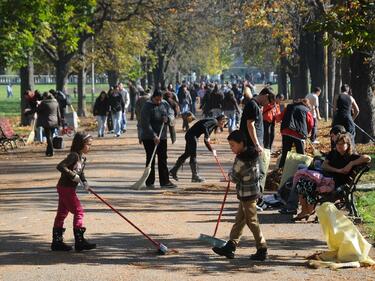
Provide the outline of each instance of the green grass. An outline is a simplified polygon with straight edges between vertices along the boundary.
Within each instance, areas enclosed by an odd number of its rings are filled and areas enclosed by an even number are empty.
[[[20,85],[12,85],[14,96],[11,98],[7,98],[6,89],[6,85],[0,85],[0,116],[8,116],[6,117],[15,116],[20,116],[20,98],[21,100]],[[36,90],[37,89],[41,92],[47,91],[55,88],[55,84],[38,84],[34,86]],[[91,90],[91,85],[86,85],[86,100],[87,108],[91,108],[92,101]],[[77,98],[73,98],[73,89],[78,86],[75,84],[68,84],[67,87],[68,92],[71,96],[73,105],[76,109],[77,105]],[[108,84],[98,84],[95,86],[96,92],[94,100],[102,90],[108,91]]]
[[[372,239],[375,239],[375,191],[370,191],[368,192],[362,192],[357,194],[357,204],[360,215],[362,217],[364,224],[365,230]]]

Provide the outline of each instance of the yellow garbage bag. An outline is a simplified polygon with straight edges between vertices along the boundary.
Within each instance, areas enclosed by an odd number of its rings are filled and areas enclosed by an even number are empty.
[[[358,262],[362,265],[374,265],[375,263],[368,255],[371,247],[371,244],[367,242],[349,218],[348,218],[336,208],[334,204],[329,202],[325,202],[317,209],[317,213],[329,250],[328,252],[324,252],[318,256],[319,259],[326,262],[343,263],[354,262]]]

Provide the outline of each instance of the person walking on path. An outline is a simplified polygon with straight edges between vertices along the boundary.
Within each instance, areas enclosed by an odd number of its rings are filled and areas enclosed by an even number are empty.
[[[223,110],[228,119],[228,129],[229,133],[237,129],[237,114],[240,114],[241,110],[239,107],[233,91],[229,90],[225,95],[224,97],[223,104]]]
[[[80,182],[87,191],[89,187],[84,174],[84,170],[86,161],[86,155],[89,151],[92,143],[92,137],[88,134],[83,132],[79,132],[74,135],[70,152],[66,158],[57,165],[57,169],[62,173],[57,185],[57,190],[59,198],[57,212],[54,222],[53,231],[53,240],[51,246],[51,251],[68,251],[73,248],[63,242],[63,233],[65,232],[64,221],[70,211],[74,216],[73,226],[75,241],[75,251],[90,250],[96,248],[96,244],[89,243],[84,237],[84,234],[86,230],[83,223],[84,211],[80,201],[76,193],[76,187]]]
[[[130,111],[131,113],[130,120],[134,120],[135,110],[135,104],[138,98],[139,94],[139,93],[135,84],[131,81],[128,84],[129,91],[130,105]]]
[[[237,198],[240,200],[234,225],[233,225],[230,233],[229,240],[223,247],[214,247],[212,250],[217,254],[232,259],[234,258],[235,252],[244,228],[246,224],[254,236],[257,252],[249,257],[252,260],[264,261],[267,257],[267,244],[259,225],[257,214],[256,202],[260,195],[258,160],[258,151],[253,147],[247,147],[245,137],[241,131],[235,130],[227,138],[232,151],[236,156],[233,166],[229,173],[229,180],[236,184]]]
[[[350,89],[348,85],[344,84],[341,88],[341,94],[335,97],[334,102],[334,115],[333,122],[332,126],[341,125],[345,128],[347,132],[351,134],[352,138],[352,144],[355,148],[355,133],[356,135],[354,119],[359,115],[359,108],[355,100],[349,93]]]
[[[321,89],[318,87],[316,87],[313,92],[307,95],[306,97],[309,101],[311,108],[311,113],[313,117],[314,123],[313,127],[311,131],[311,135],[310,138],[313,144],[319,144],[319,141],[317,141],[318,120],[321,120],[321,118],[319,110],[319,97],[321,93]]]
[[[174,113],[167,102],[162,97],[162,92],[157,89],[154,92],[150,100],[146,101],[141,112],[141,139],[146,152],[146,167],[151,160],[151,159],[155,145],[157,145],[156,154],[158,158],[158,166],[160,186],[163,188],[174,188],[177,186],[169,181],[169,173],[167,165],[167,127],[173,124],[174,120]],[[146,186],[149,188],[154,188],[155,176],[155,157],[151,164],[151,171],[149,176],[146,181]],[[163,128],[159,139],[159,136],[163,123],[167,124]]]
[[[124,103],[124,107],[122,112],[121,131],[123,133],[125,133],[127,129],[127,119],[126,114],[130,103],[129,92],[125,89],[123,84],[119,82],[118,86],[118,90],[123,99]]]
[[[122,114],[125,106],[124,101],[122,97],[117,88],[110,90],[109,97],[109,103],[110,107],[114,133],[116,137],[120,137],[121,133]]]
[[[7,88],[7,98],[12,98],[13,96],[13,91],[11,83],[8,84],[6,90]]]
[[[186,159],[190,157],[190,166],[192,173],[192,182],[203,182],[204,180],[198,173],[198,169],[196,157],[197,151],[197,141],[200,136],[204,133],[204,142],[208,150],[212,152],[213,150],[210,144],[210,136],[212,132],[218,128],[223,128],[226,120],[225,115],[221,115],[215,118],[209,118],[203,119],[197,122],[186,132],[185,137],[186,143],[185,147],[185,151],[177,160],[174,166],[169,173],[174,180],[179,181],[177,174],[179,169],[183,164],[186,160]]]
[[[52,139],[54,131],[59,127],[62,123],[60,112],[60,108],[58,103],[51,93],[45,92],[43,95],[43,99],[38,106],[36,110],[38,115],[36,127],[43,127],[44,131],[47,141],[47,147],[45,153],[47,157],[52,157],[54,153]]]
[[[263,145],[264,132],[262,111],[261,108],[270,104],[274,104],[275,100],[275,94],[273,93],[271,88],[265,87],[261,91],[257,96],[248,101],[243,110],[240,125],[240,131],[244,134],[246,141],[246,147],[253,147],[259,154],[261,157],[264,150]],[[260,183],[266,177],[267,171],[267,167],[263,166],[263,161],[259,161],[260,169]],[[264,186],[261,185],[261,190],[263,193]]]
[[[284,100],[284,96],[282,94],[278,94],[276,97],[275,103],[273,104],[271,103],[263,107],[262,113],[263,117],[264,136],[263,140],[264,148],[272,150],[273,140],[274,142],[275,130],[275,124],[278,117],[281,113],[280,106],[280,102]]]
[[[105,91],[102,91],[99,96],[96,99],[93,110],[93,115],[96,116],[98,124],[98,137],[104,137],[104,135],[106,127],[107,115],[109,111],[109,106],[108,99],[107,95]]]

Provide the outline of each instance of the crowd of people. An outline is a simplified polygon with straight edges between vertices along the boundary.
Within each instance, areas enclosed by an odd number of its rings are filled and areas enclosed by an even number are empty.
[[[182,83],[176,91],[171,83],[164,89],[146,90],[132,83],[128,83],[128,90],[120,83],[106,92],[101,92],[92,108],[98,122],[98,137],[103,137],[111,130],[116,138],[127,131],[127,111],[132,121],[136,117],[139,143],[143,145],[146,157],[146,167],[151,163],[151,171],[146,181],[146,188],[151,189],[155,188],[155,160],[157,156],[160,188],[174,188],[178,186],[169,179],[179,181],[178,170],[188,158],[192,174],[191,182],[201,182],[205,180],[198,174],[197,153],[198,140],[203,134],[205,145],[210,152],[217,155],[210,143],[210,137],[213,132],[224,132],[226,127],[229,135],[227,139],[231,150],[236,156],[234,164],[228,175],[229,180],[236,184],[237,196],[240,201],[235,222],[230,233],[230,240],[222,247],[213,247],[214,253],[233,259],[243,228],[247,225],[254,235],[257,252],[250,257],[254,260],[265,260],[267,256],[267,243],[260,229],[257,214],[258,206],[261,201],[268,168],[262,159],[272,148],[275,135],[275,123],[281,121],[282,151],[278,167],[283,168],[286,162],[287,153],[294,146],[297,153],[304,154],[306,141],[317,144],[318,119],[320,121],[319,104],[320,87],[304,98],[294,100],[286,105],[283,95],[275,95],[271,87],[266,86],[256,94],[252,83],[246,82],[240,85],[225,83],[206,83],[196,84]],[[279,211],[284,214],[296,214],[292,221],[307,219],[314,211],[317,192],[329,192],[346,182],[347,176],[354,166],[371,162],[370,156],[356,154],[354,139],[355,134],[354,119],[360,112],[347,86],[343,85],[342,92],[334,101],[335,112],[331,134],[331,151],[318,166],[304,167],[297,171],[293,179],[293,188],[290,193],[286,207]],[[73,141],[71,152],[66,159],[59,164],[58,168],[62,175],[58,185],[59,207],[53,231],[52,250],[65,251],[72,248],[63,243],[63,222],[69,211],[74,214],[76,245],[78,251],[91,249],[96,246],[84,240],[83,210],[75,194],[65,192],[67,187],[74,191],[78,182],[88,185],[83,173],[85,158],[92,140],[90,135],[77,133]],[[26,114],[38,114],[37,127],[42,127],[47,139],[46,156],[53,156],[51,140],[54,128],[62,124],[67,104],[59,92],[52,91],[42,94],[30,91],[25,94],[28,102]],[[185,133],[185,150],[169,171],[167,161],[169,136],[173,144],[176,140],[175,118],[182,118],[182,128]],[[190,126],[198,116],[197,109],[198,104],[202,112],[202,118]],[[301,212],[297,214],[298,204],[301,204]]]

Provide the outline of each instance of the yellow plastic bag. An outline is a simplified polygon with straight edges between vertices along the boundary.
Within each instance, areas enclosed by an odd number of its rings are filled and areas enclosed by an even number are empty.
[[[348,218],[341,212],[337,209],[333,203],[327,202],[321,205],[317,210],[317,214],[329,249],[330,250],[319,255],[318,258],[326,262],[344,263],[351,262],[359,262],[364,265],[374,265],[375,262],[368,256],[371,246],[364,238],[349,218]]]

